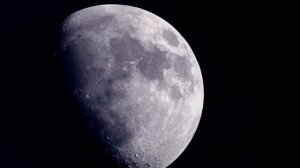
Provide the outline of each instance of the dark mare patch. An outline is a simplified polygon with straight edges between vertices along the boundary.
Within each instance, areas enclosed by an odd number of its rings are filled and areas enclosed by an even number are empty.
[[[182,78],[188,80],[192,80],[192,75],[191,70],[192,64],[189,59],[189,57],[187,57],[177,56],[174,61],[174,69],[180,78]]]
[[[138,70],[142,73],[142,75],[151,80],[157,80],[161,81],[164,79],[163,74],[163,70],[170,67],[170,63],[168,59],[167,61],[166,53],[162,51],[158,48],[154,46],[153,50],[151,51],[146,51],[142,45],[139,40],[132,38],[127,32],[124,36],[112,38],[110,41],[110,47],[111,51],[113,54],[115,59],[115,63],[117,67],[123,67],[129,63],[130,61],[134,61],[138,59],[140,59],[137,65]]]
[[[163,38],[168,42],[168,44],[175,47],[178,46],[179,42],[178,43],[177,37],[174,33],[168,30],[164,30],[162,34]]]

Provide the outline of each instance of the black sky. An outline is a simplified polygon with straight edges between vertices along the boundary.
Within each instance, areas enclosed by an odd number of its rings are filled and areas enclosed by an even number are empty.
[[[1,2],[1,22],[3,49],[2,55],[3,67],[2,96],[4,105],[1,111],[3,118],[4,132],[0,137],[4,141],[0,151],[4,155],[0,159],[0,167],[7,168],[27,167],[31,168],[82,167],[89,168],[100,167],[107,168],[114,167],[89,135],[65,88],[54,53],[57,42],[57,35],[60,25],[64,18],[73,12],[86,7],[102,4],[127,4],[145,9],[163,18],[176,28],[188,42],[196,55],[203,74],[205,91],[205,100],[202,118],[197,131],[191,143],[182,155],[169,168],[226,168],[295,167],[295,161],[300,159],[295,155],[298,130],[296,125],[298,121],[296,105],[299,99],[297,88],[299,84],[299,69],[300,43],[299,10],[297,4],[291,1],[278,2],[270,1],[223,1],[219,0],[211,1],[174,1],[138,0],[128,1],[106,0],[63,0],[35,1],[28,1],[8,1]]]

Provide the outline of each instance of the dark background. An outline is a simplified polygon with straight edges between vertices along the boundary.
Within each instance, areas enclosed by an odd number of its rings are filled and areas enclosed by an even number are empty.
[[[299,98],[298,94],[299,62],[296,58],[300,56],[299,47],[300,43],[299,14],[299,6],[291,1],[276,2],[272,1],[182,1],[152,1],[139,0],[125,1],[109,0],[105,1],[97,0],[64,0],[34,1],[19,1],[1,2],[1,33],[1,43],[3,48],[1,54],[4,74],[1,79],[3,104],[1,112],[1,117],[4,130],[0,136],[2,141],[0,167],[7,168],[24,167],[28,168],[81,167],[90,168],[99,167],[108,168],[113,167],[106,155],[101,152],[89,134],[67,92],[60,73],[57,59],[54,53],[57,42],[57,35],[60,25],[66,16],[80,9],[94,5],[110,3],[127,4],[145,9],[163,18],[175,27],[189,43],[198,59],[203,74],[205,90],[205,100],[202,118],[197,131],[191,143],[181,156],[172,164],[170,168],[194,167],[209,168],[225,168],[295,167],[299,151],[296,147],[298,130],[296,125],[299,120],[295,114],[299,112],[296,107]]]

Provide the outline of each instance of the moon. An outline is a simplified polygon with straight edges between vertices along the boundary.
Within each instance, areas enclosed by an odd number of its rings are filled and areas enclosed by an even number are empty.
[[[69,86],[81,110],[95,134],[96,140],[101,143],[116,161],[126,167],[135,167],[139,168],[148,167],[165,168],[177,159],[189,144],[199,124],[203,106],[204,93],[202,76],[199,64],[192,50],[186,41],[176,29],[167,22],[154,14],[140,8],[124,5],[115,5],[110,4],[90,7],[77,11],[66,18],[61,27],[59,42],[59,52],[63,61],[63,66]]]

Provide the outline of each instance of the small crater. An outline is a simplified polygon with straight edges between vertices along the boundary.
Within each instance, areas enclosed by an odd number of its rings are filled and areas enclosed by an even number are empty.
[[[91,94],[86,94],[86,98],[89,99],[91,98]]]
[[[176,47],[177,47],[179,43],[177,39],[177,36],[172,32],[168,30],[164,30],[162,34],[163,38],[167,41],[169,45]]]

